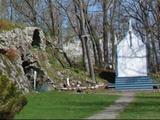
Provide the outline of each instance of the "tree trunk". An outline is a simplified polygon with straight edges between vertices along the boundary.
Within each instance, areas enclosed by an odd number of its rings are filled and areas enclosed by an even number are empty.
[[[91,41],[92,39],[94,53],[95,63],[96,66],[100,66],[101,68],[102,64],[102,51],[101,51],[99,42],[95,34],[95,32],[92,27],[88,19],[87,20],[87,24],[88,30],[91,36]]]
[[[97,52],[99,60],[99,67],[102,67],[103,62],[102,58],[103,58],[101,47],[100,43],[99,42],[98,40],[96,43]]]
[[[81,28],[82,32],[82,36],[81,37],[83,41],[84,39],[84,44],[83,48],[85,45],[86,51],[86,56],[84,56],[88,58],[86,58],[88,61],[89,71],[90,75],[92,78],[92,80],[96,82],[94,71],[93,66],[93,64],[90,53],[90,49],[88,48],[91,48],[87,45],[89,45],[89,42],[90,38],[89,40],[90,34],[89,36],[86,26],[87,28],[86,23],[86,18],[84,17],[86,17],[84,12],[85,12],[84,4],[82,3],[85,1],[79,0],[80,8],[80,14],[82,21],[81,19],[82,23],[82,30]]]
[[[90,51],[89,40],[87,36],[83,39],[85,39],[85,43],[87,54],[88,61],[89,65],[90,75],[91,76],[93,81],[96,83],[95,75],[94,72],[93,63],[91,57],[91,53],[90,55],[91,52]]]
[[[89,73],[90,69],[89,71],[89,67],[87,57],[87,53],[85,43],[85,41],[82,37],[81,39],[82,47],[83,57],[83,61],[85,70]]]
[[[13,7],[12,0],[10,0],[10,21],[14,20],[13,19]]]
[[[97,66],[99,66],[100,62],[99,64],[99,60],[97,50],[96,45],[94,40],[92,40],[93,50],[95,62],[96,67]]]
[[[160,16],[159,18],[158,27],[157,25],[158,29],[158,50],[160,51],[160,22],[159,24],[160,20]],[[158,62],[157,60],[158,67],[158,71],[160,71],[160,58],[158,58],[159,55],[160,57],[160,52],[158,52],[157,50],[157,58]]]
[[[51,31],[54,37],[55,34],[55,27],[54,22],[53,11],[53,7],[52,3],[53,5],[52,0],[48,0],[48,6],[51,20],[51,28],[52,26]]]
[[[153,71],[151,69],[152,64],[151,61],[151,49],[149,39],[147,34],[145,37],[145,41],[148,41],[146,42],[147,54],[147,61],[148,65],[147,63],[148,67],[146,68],[148,68],[148,72],[149,72]]]
[[[63,54],[70,67],[72,67],[72,64],[66,53],[63,51]]]
[[[152,58],[154,62],[154,67],[153,65],[154,72],[157,72],[158,70],[158,57],[157,52],[158,54],[157,48],[155,44],[155,42],[151,34],[151,39],[152,49],[154,57]],[[155,61],[154,59],[155,57]]]
[[[107,10],[106,6],[107,8],[106,3],[108,1],[103,1],[103,42],[104,56],[104,61],[105,67],[109,67],[108,58],[108,29],[107,16],[107,12],[106,8]]]
[[[115,70],[115,41],[114,30],[112,28],[111,32],[111,36],[112,46],[112,69]]]

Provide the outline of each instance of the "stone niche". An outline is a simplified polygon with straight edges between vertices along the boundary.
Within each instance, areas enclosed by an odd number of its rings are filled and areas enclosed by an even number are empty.
[[[28,37],[28,40],[26,41],[30,42],[28,43],[32,45],[32,47],[41,48],[39,49],[45,50],[46,46],[46,39],[44,33],[40,28],[36,27],[26,27],[25,30],[24,30]]]
[[[33,39],[32,43],[31,43],[33,47],[37,47],[40,48],[41,39],[40,36],[39,29],[35,29],[33,33]]]

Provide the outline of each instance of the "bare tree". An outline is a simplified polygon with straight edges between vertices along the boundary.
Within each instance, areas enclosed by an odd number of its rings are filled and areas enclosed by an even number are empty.
[[[146,44],[147,48],[147,52],[148,66],[149,70],[152,72],[158,71],[159,67],[159,54],[158,49],[159,33],[158,25],[159,27],[159,21],[158,14],[159,16],[158,7],[158,1],[154,0],[153,1],[147,0],[136,0],[132,1],[126,1],[128,2],[127,6],[124,6],[125,9],[129,16],[136,20],[135,30],[138,32],[142,39]]]

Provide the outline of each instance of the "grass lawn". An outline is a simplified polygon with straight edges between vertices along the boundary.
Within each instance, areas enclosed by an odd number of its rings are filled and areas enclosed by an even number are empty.
[[[119,118],[122,119],[160,119],[160,92],[147,92],[149,93],[145,92],[147,93],[141,93],[137,94],[135,101],[130,104],[120,115]]]
[[[16,115],[15,119],[52,119],[72,119],[90,117],[88,116],[92,115],[97,112],[104,109],[104,107],[108,106],[114,102],[114,101],[119,97],[115,95],[99,94],[93,94],[95,93],[89,94],[85,94],[83,93],[79,94],[71,92],[59,92],[52,91],[44,93],[31,95],[27,97],[28,99],[28,103],[20,113]]]

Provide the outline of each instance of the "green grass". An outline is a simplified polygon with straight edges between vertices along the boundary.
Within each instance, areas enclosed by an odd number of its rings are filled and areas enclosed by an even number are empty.
[[[160,92],[150,92],[146,93],[140,93],[136,96],[135,101],[130,104],[120,115],[119,118],[122,119],[160,119]]]
[[[71,92],[59,92],[52,91],[48,92],[39,94],[36,94],[28,96],[28,105],[24,107],[24,109],[18,114],[17,114],[15,118],[18,119],[75,119],[88,117],[93,114],[98,112],[99,111],[104,109],[104,107],[108,106],[114,102],[114,101],[119,97],[115,95],[99,94],[85,94],[83,93],[79,94]]]

